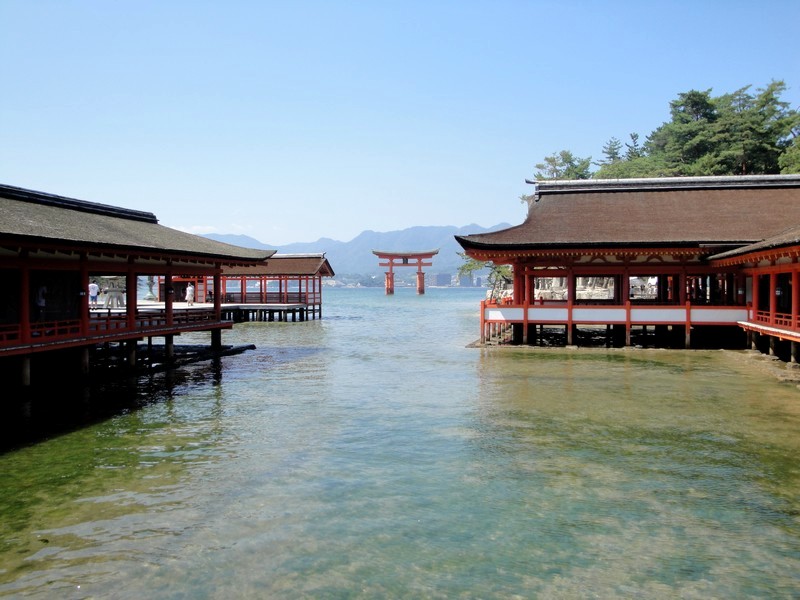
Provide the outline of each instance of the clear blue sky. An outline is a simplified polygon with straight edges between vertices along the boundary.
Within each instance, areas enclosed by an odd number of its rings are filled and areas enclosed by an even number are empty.
[[[367,1],[120,1],[0,0],[0,182],[97,202],[155,212],[162,224],[192,232],[245,234],[272,245],[331,238],[347,242],[363,230],[388,231],[418,225],[517,224],[526,216],[518,197],[531,191],[525,183],[545,156],[564,149],[599,160],[603,144],[613,136],[625,140],[632,131],[644,137],[669,118],[668,105],[681,91],[711,89],[714,96],[782,78],[790,88],[783,99],[800,108],[800,53],[797,42],[800,1],[642,1],[385,0]]]

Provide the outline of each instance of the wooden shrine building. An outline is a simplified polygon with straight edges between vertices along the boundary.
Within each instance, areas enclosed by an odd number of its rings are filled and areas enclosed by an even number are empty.
[[[432,266],[432,262],[425,262],[426,259],[431,259],[440,251],[436,249],[428,251],[418,251],[402,252],[373,250],[373,254],[386,261],[378,264],[379,266],[388,268],[385,274],[385,292],[388,296],[394,294],[395,288],[394,271],[394,267],[399,267],[408,266],[417,267],[416,280],[417,294],[424,294],[425,290],[424,273],[421,267],[428,266]]]
[[[108,206],[0,184],[0,273],[3,283],[3,294],[0,309],[0,360],[5,372],[19,370],[23,385],[46,373],[37,373],[37,358],[63,353],[63,362],[74,361],[76,371],[89,371],[90,350],[101,344],[119,343],[128,348],[128,362],[135,363],[136,342],[145,338],[163,337],[168,355],[172,348],[173,336],[190,331],[211,331],[212,346],[221,346],[221,330],[233,325],[221,317],[220,295],[216,294],[214,304],[202,307],[176,307],[172,284],[173,278],[198,277],[210,280],[214,289],[221,289],[223,268],[261,265],[274,252],[241,248],[161,226],[153,213]],[[164,278],[167,293],[161,306],[142,303],[137,294],[139,280]],[[90,307],[89,284],[95,282],[102,286],[108,279],[116,282],[114,307]]]
[[[604,326],[610,337],[630,346],[633,335],[662,335],[679,346],[717,346],[724,338],[758,334],[772,337],[771,347],[781,340],[790,341],[792,357],[800,337],[800,176],[792,175],[558,181],[536,181],[526,220],[520,225],[500,231],[456,237],[470,258],[513,266],[513,296],[503,300],[487,299],[481,306],[481,341],[486,341],[506,332],[513,343],[537,343],[546,327],[563,327],[566,345],[580,344],[583,330]]]
[[[333,277],[335,273],[324,253],[292,254],[275,253],[264,263],[253,266],[229,266],[223,268],[222,283],[223,305],[227,308],[229,304],[242,305],[229,310],[239,312],[249,320],[288,320],[289,315],[302,321],[322,318],[322,283],[324,277]]]

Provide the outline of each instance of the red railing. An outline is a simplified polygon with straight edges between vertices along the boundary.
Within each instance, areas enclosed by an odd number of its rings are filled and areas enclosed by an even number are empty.
[[[0,344],[11,342],[16,342],[20,339],[21,335],[21,326],[18,324],[11,324],[9,325],[0,325]]]
[[[0,348],[12,348],[30,344],[37,345],[52,342],[68,342],[74,340],[104,339],[115,334],[128,334],[135,332],[162,331],[166,329],[178,331],[194,329],[207,323],[220,323],[213,308],[173,309],[172,324],[167,323],[166,309],[160,308],[137,309],[133,326],[129,326],[127,313],[122,310],[94,311],[90,314],[87,331],[83,331],[83,322],[79,319],[70,319],[43,321],[31,323],[29,327],[29,338],[23,339],[23,327],[19,324],[0,325]]]
[[[760,310],[756,312],[754,320],[757,322],[784,328],[792,329],[796,329],[797,325],[794,321],[791,314],[787,313],[771,313],[768,311],[762,311]]]
[[[223,295],[223,303],[244,304],[308,304],[319,303],[319,298],[315,299],[313,294],[295,291],[288,291],[284,292],[246,292],[244,295],[240,292],[228,292]]]

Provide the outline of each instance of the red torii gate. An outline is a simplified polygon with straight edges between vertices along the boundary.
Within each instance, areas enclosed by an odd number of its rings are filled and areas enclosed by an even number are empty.
[[[417,266],[417,294],[425,294],[423,266],[432,266],[432,262],[423,262],[424,259],[430,259],[439,252],[439,248],[434,250],[414,252],[397,252],[373,250],[373,254],[386,261],[378,265],[389,269],[385,274],[385,293],[388,295],[394,294],[394,266]]]

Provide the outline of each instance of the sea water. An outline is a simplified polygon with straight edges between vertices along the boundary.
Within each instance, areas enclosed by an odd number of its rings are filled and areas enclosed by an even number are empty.
[[[0,595],[48,598],[587,598],[792,598],[800,596],[800,390],[763,373],[746,353],[616,349],[468,348],[479,335],[478,306],[482,290],[429,289],[423,297],[403,288],[388,298],[381,289],[326,290],[324,319],[299,323],[246,323],[223,335],[224,344],[255,344],[256,350],[124,383],[124,390],[93,387],[85,406],[96,407],[100,398],[115,406],[114,394],[134,399],[114,414],[97,417],[0,456]],[[179,337],[178,342],[209,340],[199,335]]]

